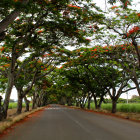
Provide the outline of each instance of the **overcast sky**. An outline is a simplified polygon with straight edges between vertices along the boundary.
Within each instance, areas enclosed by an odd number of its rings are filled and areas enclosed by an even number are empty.
[[[105,1],[108,1],[106,0],[93,0],[93,2],[97,4],[97,6],[101,7],[102,10],[106,10],[105,9],[110,7],[111,5],[110,6],[107,2],[107,6],[106,8]],[[133,0],[132,3],[133,6],[130,8],[135,9],[140,11],[140,0]],[[119,3],[117,3],[113,5],[117,5],[118,7]]]

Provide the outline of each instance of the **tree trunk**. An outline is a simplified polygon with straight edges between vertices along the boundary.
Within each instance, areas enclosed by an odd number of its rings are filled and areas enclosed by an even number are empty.
[[[85,106],[84,105],[83,100],[80,105],[80,106],[83,110]]]
[[[95,109],[98,109],[98,105],[97,101],[96,96],[93,95],[95,107]]]
[[[113,99],[112,100],[112,113],[116,113],[117,109],[117,101]]]
[[[47,101],[46,96],[46,95],[44,91],[42,91],[40,95],[41,107],[45,106],[46,104],[46,99]]]
[[[14,74],[10,72],[8,78],[8,83],[6,92],[5,96],[4,105],[3,103],[4,115],[5,120],[7,116],[7,112],[9,104],[10,97],[11,93],[14,83]]]
[[[103,96],[101,96],[99,101],[98,108],[99,110],[101,107],[101,105],[104,99]]]
[[[137,79],[136,78],[132,78],[132,80],[134,83],[136,87],[137,91],[140,97],[140,87]]]
[[[37,97],[37,107],[41,107],[41,101],[39,95]]]
[[[35,109],[36,108],[35,103],[36,105],[36,101],[35,92],[33,95],[32,105],[32,109]]]
[[[20,95],[18,95],[18,101],[17,110],[17,114],[21,114],[22,110],[22,105],[23,97]]]
[[[79,107],[79,100],[80,99],[76,100],[76,107]]]
[[[91,98],[93,97],[88,97],[88,104],[87,108],[90,109]]]
[[[68,106],[72,106],[72,103],[70,98],[68,98],[67,101]]]
[[[5,19],[0,22],[0,33],[4,31],[8,26],[10,24],[15,20],[20,13],[20,11],[16,10],[15,10],[9,14]]]
[[[139,69],[140,67],[140,50],[138,46],[138,43],[137,43],[135,38],[133,36],[132,41],[133,46],[134,45],[136,52],[139,65]]]
[[[17,88],[18,98],[17,110],[17,114],[21,114],[22,110],[22,104],[23,100],[22,91],[22,87],[16,86],[15,84],[16,90]]]
[[[7,28],[9,24],[13,23],[13,22],[19,15],[21,11],[18,9],[19,10],[16,9],[10,13],[7,17],[0,22],[0,40],[3,40],[5,37],[5,35],[3,35],[4,32],[6,28]],[[21,3],[21,4],[25,5],[30,1],[28,0],[22,0]]]
[[[0,108],[2,105],[2,96],[0,96]]]
[[[8,75],[8,82],[6,91],[5,98],[3,105],[4,118],[8,117],[7,116],[7,112],[9,104],[10,97],[12,89],[14,85],[15,75],[14,70],[15,72],[15,64],[17,59],[15,55],[15,47],[12,47],[12,55],[11,62]]]
[[[60,100],[60,104],[63,105],[67,104],[66,103],[66,98],[64,97],[63,96]]]
[[[26,106],[25,112],[29,111],[29,105],[30,101],[28,100],[27,99],[25,95],[24,99]]]
[[[0,96],[0,121],[4,119],[3,109],[2,104],[2,96]]]

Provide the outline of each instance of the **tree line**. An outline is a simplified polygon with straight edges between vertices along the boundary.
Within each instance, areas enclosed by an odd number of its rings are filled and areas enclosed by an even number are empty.
[[[92,1],[86,0],[81,1],[59,0],[1,0],[0,5],[0,47],[0,91],[5,94],[4,100],[0,105],[0,120],[7,118],[7,112],[12,89],[14,86],[17,90],[18,96],[18,101],[17,114],[20,114],[22,110],[22,101],[25,100],[26,106],[26,111],[29,111],[29,102],[27,97],[32,97],[32,108],[34,108],[48,104],[52,100],[64,101],[67,96],[68,104],[72,105],[72,100],[74,100],[83,107],[85,103],[87,99],[90,107],[90,101],[93,97],[95,104],[98,109],[99,108],[106,94],[109,94],[113,102],[113,108],[115,113],[116,101],[123,92],[136,88],[140,95],[139,82],[140,52],[137,40],[139,37],[139,28],[138,23],[140,19],[140,14],[126,7],[130,4],[130,2],[121,0],[121,7],[112,7],[110,12],[115,13],[116,17],[109,17],[98,7]],[[72,51],[66,49],[67,46],[73,46],[80,48]],[[117,39],[116,35],[109,34],[110,29],[120,36]],[[136,87],[130,87],[130,80],[134,83]],[[116,45],[110,45],[112,39]],[[115,3],[116,1],[109,0],[110,3]],[[97,47],[95,42],[101,43]],[[101,46],[103,45],[106,41],[106,47]],[[61,64],[63,68],[58,68]],[[91,43],[94,47],[90,47]],[[115,89],[119,87],[119,91]],[[124,91],[123,89],[127,87]]]

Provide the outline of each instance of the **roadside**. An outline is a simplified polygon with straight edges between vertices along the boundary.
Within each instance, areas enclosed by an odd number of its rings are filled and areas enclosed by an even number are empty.
[[[83,109],[79,107],[73,106],[66,106],[66,107],[78,109],[89,112],[93,112],[94,113],[106,115],[115,117],[123,119],[126,119],[132,121],[139,122],[140,124],[140,113],[136,113],[128,112],[130,113],[125,112],[121,112],[111,113],[110,111],[102,109],[97,109],[99,110],[95,109],[97,110],[93,109],[95,110],[89,109]]]
[[[46,107],[39,107],[39,108],[31,110],[31,108],[29,112],[25,112],[24,113],[25,109],[24,107],[23,110],[21,114],[17,115],[16,112],[16,108],[10,109],[8,111],[8,115],[7,119],[4,120],[0,122],[0,133],[4,132],[4,131],[13,125],[17,122],[18,122],[24,119],[24,118],[29,116],[29,115],[44,109]]]

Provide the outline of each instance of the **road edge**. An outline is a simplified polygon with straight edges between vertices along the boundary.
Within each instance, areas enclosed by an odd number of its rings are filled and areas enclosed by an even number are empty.
[[[73,106],[71,106],[61,105],[68,108],[77,109],[82,111],[94,113],[102,115],[111,116],[117,118],[126,120],[135,122],[140,123],[140,120],[134,119],[132,119],[128,117],[124,117],[120,115],[112,113],[109,113],[101,111],[88,109],[83,109],[79,107]]]
[[[36,109],[34,109],[28,112],[24,112],[20,114],[15,116],[16,117],[9,118],[1,122],[2,123],[4,124],[0,127],[0,138],[1,136],[1,135],[5,134],[8,129],[13,126],[17,123],[20,123],[18,122],[22,121],[30,115],[40,111],[43,111],[47,106],[43,107],[40,107]]]

